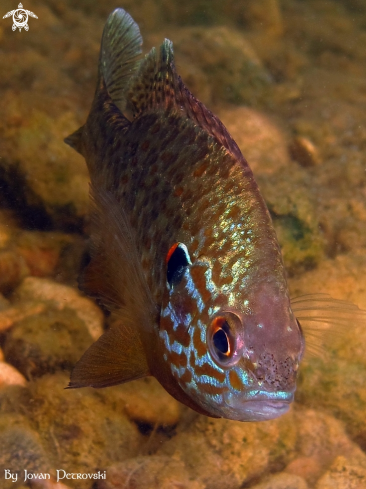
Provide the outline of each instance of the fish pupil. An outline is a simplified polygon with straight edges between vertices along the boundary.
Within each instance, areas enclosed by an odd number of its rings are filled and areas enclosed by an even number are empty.
[[[190,263],[187,247],[183,244],[179,244],[172,247],[168,254],[167,273],[167,281],[170,287],[172,287],[180,282],[183,277],[186,268]]]
[[[230,328],[227,322],[225,321],[221,328],[218,329],[213,336],[213,343],[220,358],[221,357],[228,357],[231,352],[229,333]]]
[[[221,328],[217,330],[213,336],[213,343],[219,354],[227,356],[230,354],[230,346],[229,339],[227,333],[223,330],[225,329]]]

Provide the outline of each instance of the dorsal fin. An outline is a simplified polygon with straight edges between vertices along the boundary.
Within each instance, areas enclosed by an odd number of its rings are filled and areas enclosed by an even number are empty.
[[[126,93],[131,77],[135,74],[140,62],[139,58],[141,53],[142,39],[139,28],[130,15],[121,8],[116,8],[109,16],[103,31],[101,46],[99,65],[99,73],[103,76],[106,88],[115,105],[123,112],[126,104]]]
[[[131,80],[139,66],[142,42],[142,38],[138,26],[134,21],[130,15],[121,8],[116,8],[109,16],[103,31],[99,61],[99,71],[96,94],[106,89],[114,105],[123,113],[126,107],[126,96]],[[83,141],[84,129],[84,125],[76,131],[63,140],[78,152],[84,155]]]
[[[166,38],[161,46],[159,55],[154,47],[141,63],[138,71],[132,80],[128,95],[128,103],[135,116],[147,111],[159,108],[181,112],[210,134],[235,157],[241,161],[245,161],[237,145],[221,122],[216,116],[191,94],[176,71],[174,62],[173,43]]]

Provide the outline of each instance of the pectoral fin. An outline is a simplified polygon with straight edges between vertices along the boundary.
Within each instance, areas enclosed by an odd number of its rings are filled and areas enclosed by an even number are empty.
[[[137,331],[133,326],[122,322],[117,322],[107,331],[85,352],[72,371],[70,381],[68,388],[77,388],[89,386],[99,388],[115,385],[146,376],[150,374],[142,344]]]

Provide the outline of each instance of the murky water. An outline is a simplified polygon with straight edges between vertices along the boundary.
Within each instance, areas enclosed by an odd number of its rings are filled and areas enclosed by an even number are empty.
[[[353,316],[321,338],[308,336],[315,355],[306,357],[301,368],[295,404],[284,417],[262,423],[243,423],[205,418],[176,402],[151,377],[108,389],[65,390],[71,368],[108,323],[108,315],[78,291],[77,277],[88,261],[88,175],[84,159],[64,144],[63,139],[85,122],[93,98],[101,33],[108,14],[118,5],[126,9],[140,26],[146,51],[166,38],[173,40],[178,71],[192,92],[221,118],[251,166],[269,208],[283,252],[292,296],[322,292],[366,308],[366,7],[363,0],[259,0],[201,1],[145,0],[119,2],[65,2],[28,0],[21,8],[12,0],[2,1],[1,16],[18,9],[24,10],[0,21],[0,488],[20,487],[131,488],[250,488],[366,488],[366,433],[364,425],[366,410],[365,323]]]

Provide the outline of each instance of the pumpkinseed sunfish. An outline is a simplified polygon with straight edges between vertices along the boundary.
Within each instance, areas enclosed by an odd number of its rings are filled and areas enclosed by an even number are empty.
[[[102,37],[97,87],[91,110],[85,125],[65,140],[85,157],[90,172],[92,209],[91,260],[81,280],[81,287],[119,318],[85,353],[72,372],[69,387],[106,387],[152,374],[172,396],[201,414],[244,421],[266,420],[278,417],[287,411],[294,396],[298,367],[304,351],[304,337],[291,305],[281,253],[269,213],[246,160],[220,120],[190,93],[175,70],[172,43],[166,39],[157,52],[154,48],[144,59],[140,57],[142,41],[138,26],[124,9],[116,9],[108,18]],[[294,302],[295,309],[308,312],[317,306],[326,311],[333,302],[325,296],[316,298],[311,296]]]

